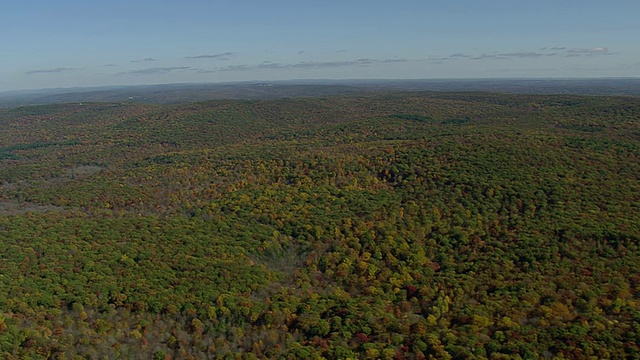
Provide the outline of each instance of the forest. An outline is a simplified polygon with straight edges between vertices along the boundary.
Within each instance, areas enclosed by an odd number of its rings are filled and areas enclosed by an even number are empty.
[[[640,97],[616,96],[543,95],[476,92],[381,91],[372,93],[254,100],[217,100],[178,104],[160,104],[87,102],[0,108],[0,358],[9,359],[571,359],[640,359]]]

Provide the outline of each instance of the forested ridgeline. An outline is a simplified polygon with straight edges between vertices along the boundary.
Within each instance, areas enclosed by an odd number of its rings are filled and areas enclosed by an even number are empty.
[[[246,358],[496,359],[519,358],[639,358],[640,350],[640,98],[465,93],[390,92],[359,96],[339,96],[250,101],[223,100],[177,105],[83,103],[0,109],[0,358],[91,358],[171,359]]]

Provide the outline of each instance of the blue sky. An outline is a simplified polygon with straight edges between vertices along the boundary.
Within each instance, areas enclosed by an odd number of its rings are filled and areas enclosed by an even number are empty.
[[[640,77],[640,0],[539,0],[535,1],[503,0],[426,1],[326,0],[321,2],[280,0],[263,1],[143,0],[80,1],[76,0],[6,0],[0,7],[0,91],[9,90],[62,87],[197,82],[303,79],[385,79],[543,77]]]

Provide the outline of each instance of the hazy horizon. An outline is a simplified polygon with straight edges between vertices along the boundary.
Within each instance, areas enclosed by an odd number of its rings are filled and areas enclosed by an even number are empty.
[[[30,90],[56,88],[169,84],[174,83],[220,83],[250,81],[308,80],[423,79],[576,78],[634,78],[640,76],[640,45],[636,42],[640,27],[635,18],[640,11],[640,3],[628,1],[566,1],[559,4],[549,0],[523,4],[499,0],[488,4],[469,1],[435,2],[406,1],[401,5],[378,1],[325,2],[314,4],[285,1],[270,2],[192,1],[181,3],[138,1],[134,3],[118,0],[107,3],[88,3],[75,0],[63,0],[53,3],[38,0],[7,4],[0,16],[5,31],[0,32],[4,50],[0,60],[0,91]]]

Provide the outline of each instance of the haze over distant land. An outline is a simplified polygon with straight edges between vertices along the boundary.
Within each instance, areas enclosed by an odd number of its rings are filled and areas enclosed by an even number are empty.
[[[35,0],[26,2],[7,2],[0,13],[2,53],[0,57],[0,91],[31,89],[179,83],[213,83],[243,81],[274,81],[298,79],[553,78],[640,77],[640,46],[638,42],[640,2],[626,0],[542,1],[526,2],[501,0],[482,2],[468,0],[431,2],[408,0],[399,5],[380,0],[326,1],[319,3],[279,0],[269,2],[224,0],[212,2],[196,0],[186,2],[128,1],[90,2],[75,0],[48,1]]]
[[[386,91],[475,91],[530,94],[563,94],[640,96],[640,79],[442,79],[438,80],[308,80],[265,82],[250,82],[191,84],[172,84],[137,86],[124,86],[28,90],[8,92],[0,92],[0,107],[73,102],[113,102],[158,103],[181,103],[202,101],[216,99],[266,99],[358,94]]]

